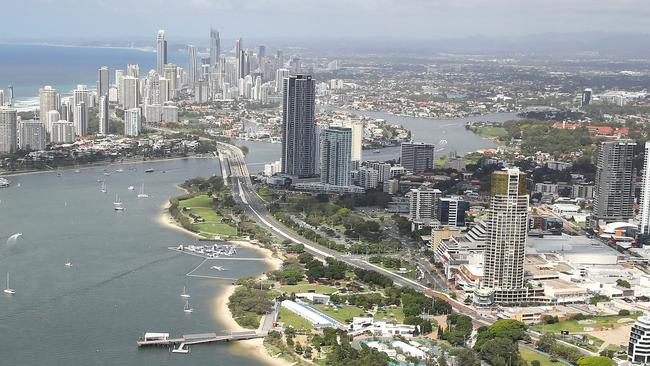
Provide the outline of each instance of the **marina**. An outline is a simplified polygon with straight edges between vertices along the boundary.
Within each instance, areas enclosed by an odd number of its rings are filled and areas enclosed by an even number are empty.
[[[218,244],[196,245],[193,244],[185,245],[182,244],[177,247],[171,249],[181,252],[196,255],[205,258],[218,258],[223,256],[227,257],[231,257],[237,253],[236,247],[234,245],[224,244]]]

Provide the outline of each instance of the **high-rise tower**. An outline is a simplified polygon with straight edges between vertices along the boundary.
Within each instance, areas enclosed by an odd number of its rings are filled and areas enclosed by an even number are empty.
[[[165,38],[165,30],[159,30],[157,36],[157,66],[156,70],[160,76],[164,71],[164,66],[167,62],[167,42]]]
[[[320,136],[320,149],[321,153],[320,162],[320,179],[321,183],[338,186],[349,186],[351,178],[350,170],[351,164],[352,131],[350,128],[336,127],[331,127],[324,130]]]
[[[316,176],[316,153],[317,149],[316,126],[314,118],[315,110],[315,83],[310,75],[296,75],[284,79],[283,92],[283,114],[282,137],[282,155],[281,164],[283,173],[301,178]]]
[[[210,66],[214,69],[217,65],[219,60],[219,56],[221,52],[220,37],[218,30],[210,29]]]
[[[607,222],[626,221],[634,217],[634,171],[633,167],[634,151],[636,144],[633,140],[615,140],[601,143],[598,151],[593,214],[596,219]]]

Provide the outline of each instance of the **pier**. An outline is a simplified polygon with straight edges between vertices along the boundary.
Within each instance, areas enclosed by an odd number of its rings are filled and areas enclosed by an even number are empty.
[[[263,338],[269,333],[265,331],[261,332],[255,331],[244,331],[240,332],[232,332],[226,335],[218,335],[215,333],[193,334],[183,335],[176,338],[170,338],[169,333],[154,333],[148,332],[138,339],[137,343],[138,347],[157,346],[179,346],[173,350],[177,353],[186,353],[189,351],[184,347],[191,345],[209,343],[227,342]]]

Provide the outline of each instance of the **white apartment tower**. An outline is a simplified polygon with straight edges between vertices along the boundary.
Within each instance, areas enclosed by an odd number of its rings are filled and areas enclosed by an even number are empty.
[[[487,221],[487,238],[484,263],[484,274],[478,292],[475,292],[475,301],[479,304],[484,304],[492,302],[501,303],[520,303],[527,300],[527,292],[524,282],[524,263],[528,224],[528,207],[529,197],[526,193],[526,186],[525,175],[515,168],[496,171],[492,175],[491,198]]]

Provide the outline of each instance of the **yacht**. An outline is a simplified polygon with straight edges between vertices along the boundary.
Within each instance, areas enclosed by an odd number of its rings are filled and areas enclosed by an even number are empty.
[[[134,190],[134,186],[130,186],[129,185],[128,190],[133,191]]]
[[[146,198],[150,197],[148,195],[144,193],[144,181],[141,186],[139,194],[136,196],[139,198]]]
[[[184,298],[189,298],[191,297],[190,294],[189,295],[186,291],[185,285],[183,288],[183,291],[181,295],[180,296]]]
[[[13,289],[9,287],[9,272],[7,272],[6,284],[6,288],[2,291],[6,294],[12,295],[16,293],[17,292]]]
[[[115,202],[113,203],[115,212],[116,211],[123,211],[124,209],[124,207],[122,205],[122,203],[117,194],[116,195]]]
[[[192,313],[194,309],[189,307],[189,303],[186,299],[184,310],[182,310],[186,313]]]
[[[154,171],[154,169],[150,168],[148,169],[147,170],[146,168],[145,173],[153,173]]]

